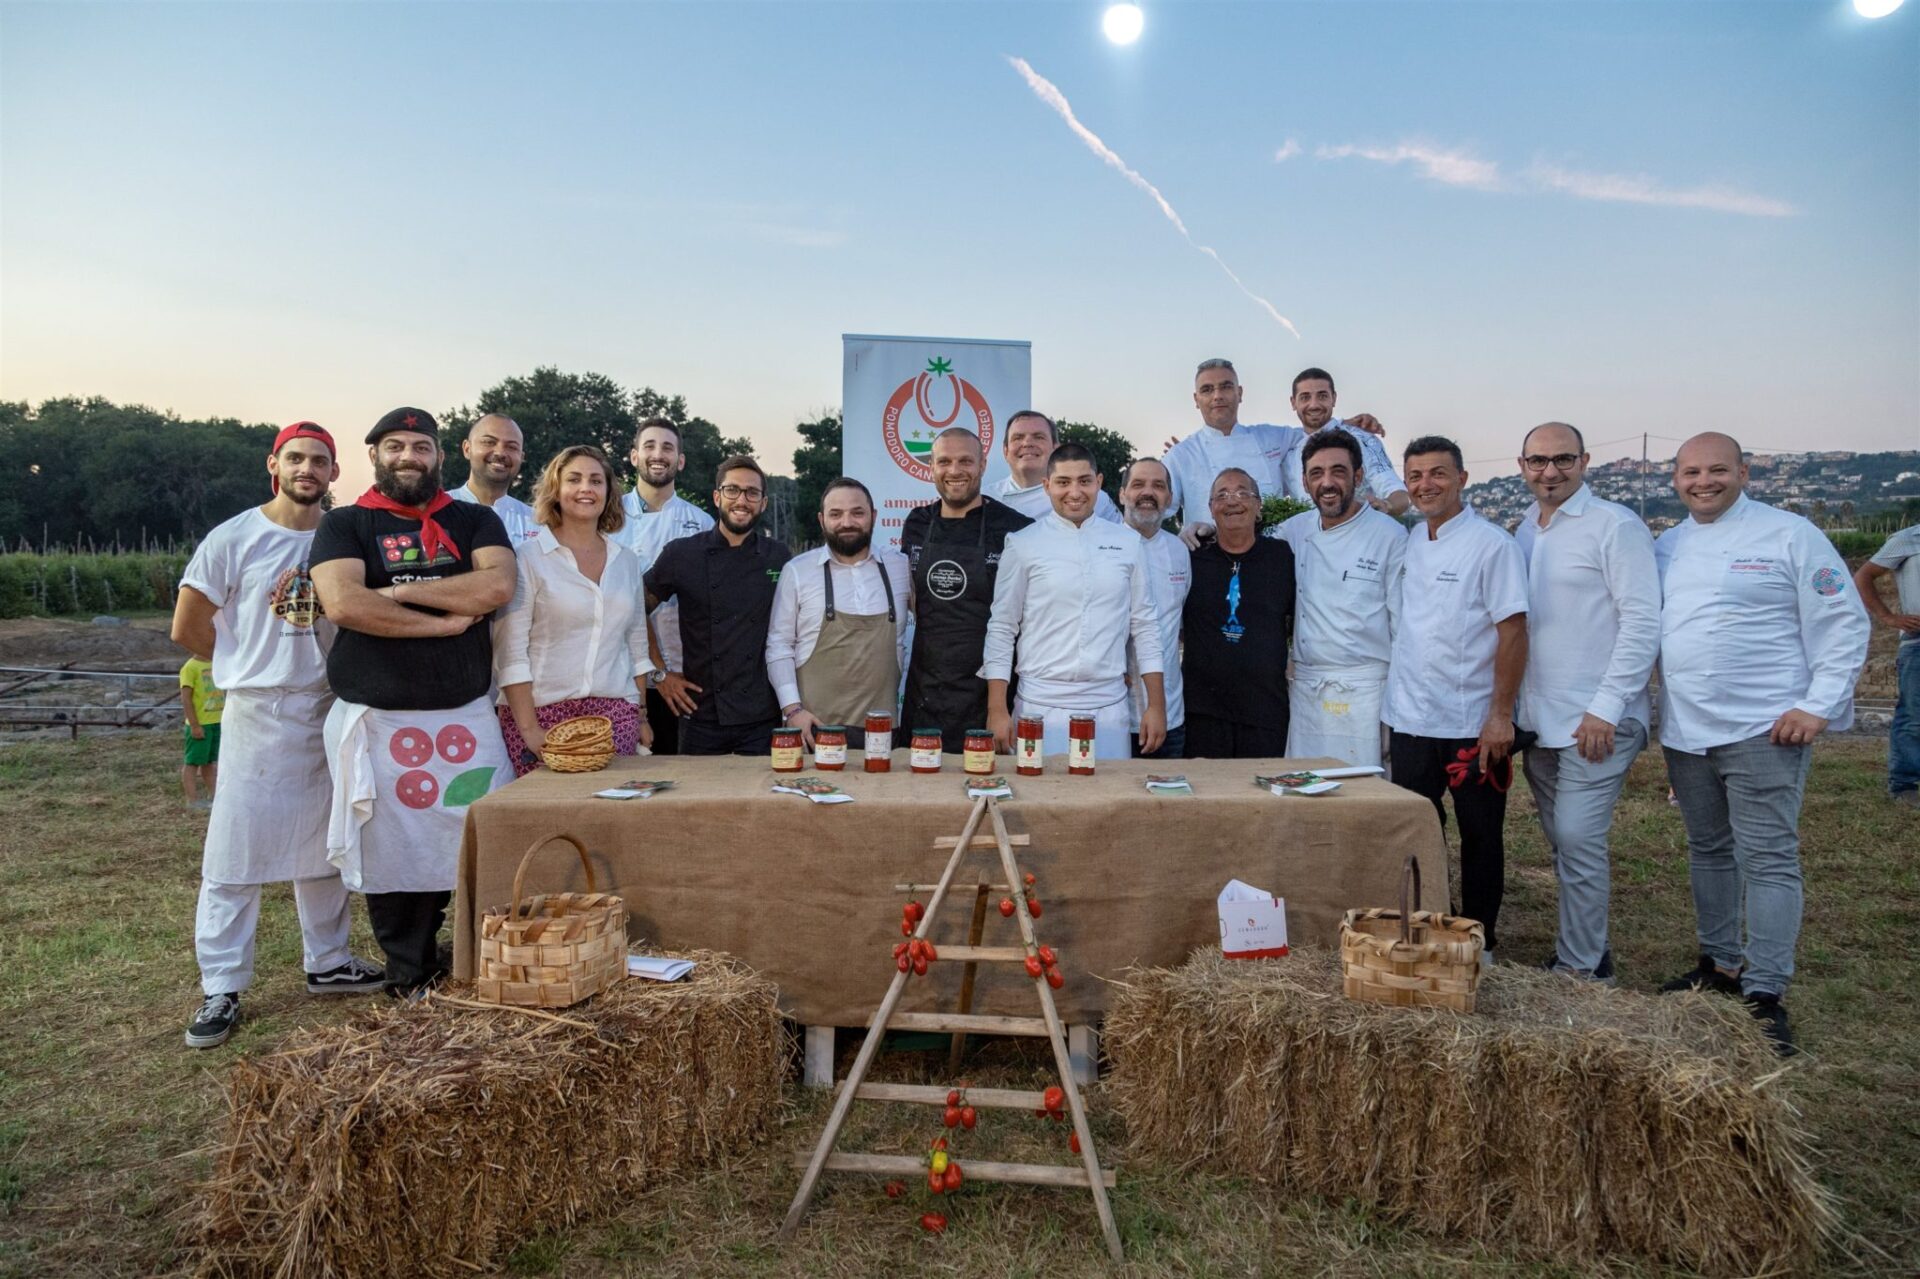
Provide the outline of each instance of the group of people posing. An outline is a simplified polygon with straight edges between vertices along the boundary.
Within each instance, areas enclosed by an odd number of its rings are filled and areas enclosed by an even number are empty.
[[[898,707],[903,728],[937,728],[950,752],[983,725],[1011,752],[1017,720],[1041,719],[1047,753],[1065,752],[1069,717],[1092,717],[1100,756],[1313,759],[1378,765],[1460,824],[1460,911],[1482,922],[1492,957],[1504,880],[1503,824],[1513,751],[1521,750],[1561,885],[1556,970],[1610,981],[1608,828],[1630,764],[1648,742],[1650,677],[1661,665],[1661,741],[1688,833],[1701,958],[1670,986],[1739,994],[1782,1048],[1801,898],[1797,821],[1813,738],[1846,722],[1870,624],[1841,559],[1810,522],[1747,499],[1739,444],[1712,432],[1682,446],[1673,482],[1691,517],[1656,541],[1633,513],[1590,492],[1580,431],[1554,422],[1524,433],[1518,462],[1536,500],[1512,536],[1464,504],[1467,470],[1452,440],[1422,436],[1402,450],[1403,483],[1370,415],[1340,420],[1333,377],[1309,368],[1291,386],[1298,427],[1240,423],[1243,390],[1229,361],[1207,360],[1194,375],[1200,430],[1125,469],[1113,504],[1096,459],[1031,410],[1005,422],[1006,480],[985,492],[982,440],[957,426],[932,442],[933,500],[905,517],[898,552],[875,545],[876,503],[858,478],[836,478],[820,498],[821,546],[798,554],[758,531],[768,478],[751,456],[725,458],[713,478],[711,516],[676,493],[685,460],[672,422],[643,423],[630,456],[638,482],[623,496],[612,461],[595,446],[569,446],[545,464],[528,505],[508,493],[524,462],[520,429],[503,415],[483,416],[463,444],[470,480],[444,493],[437,425],[422,409],[394,409],[367,435],[375,485],[353,503],[323,513],[321,499],[338,473],[333,439],[312,422],[282,430],[267,464],[275,496],[209,533],[184,576],[174,633],[226,690],[222,779],[210,818],[196,936],[205,998],[186,1035],[195,1047],[225,1042],[249,979],[261,884],[294,880],[310,991],[420,992],[445,975],[435,938],[451,896],[466,804],[536,765],[549,729],[583,713],[607,716],[620,753],[765,754],[775,728],[814,732]],[[363,892],[384,966],[347,953],[347,892]],[[1280,492],[1311,508],[1263,531],[1262,501]]]

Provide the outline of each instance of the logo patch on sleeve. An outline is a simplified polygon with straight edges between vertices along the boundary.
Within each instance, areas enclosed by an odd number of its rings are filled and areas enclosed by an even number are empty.
[[[1822,566],[1813,572],[1810,579],[1810,585],[1817,594],[1828,598],[1840,595],[1845,589],[1845,579],[1843,574],[1830,566]]]

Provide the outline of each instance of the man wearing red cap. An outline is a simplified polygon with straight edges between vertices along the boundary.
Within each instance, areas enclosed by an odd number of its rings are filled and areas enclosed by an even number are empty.
[[[327,685],[326,653],[335,638],[332,624],[321,615],[309,571],[311,545],[322,517],[321,500],[339,473],[332,437],[313,422],[300,422],[281,430],[265,463],[275,488],[272,499],[217,526],[201,542],[183,575],[171,631],[176,642],[213,666],[215,683],[225,690],[226,770],[209,818],[194,939],[205,999],[184,1036],[191,1047],[206,1048],[225,1042],[239,1016],[239,998],[252,979],[254,941],[263,884],[292,880],[302,936],[309,994],[353,993],[378,988],[384,972],[348,953],[349,897],[338,871],[326,858],[327,795],[315,779],[324,776],[323,722],[334,699]]]
[[[491,701],[493,654],[488,616],[514,595],[516,573],[508,533],[493,509],[452,499],[441,488],[437,424],[425,410],[401,407],[385,415],[367,436],[375,485],[351,506],[329,511],[314,539],[312,574],[321,602],[340,632],[327,661],[330,682],[338,699],[327,717],[325,735],[332,785],[327,854],[349,888],[365,893],[370,924],[387,958],[386,983],[389,994],[412,997],[443,976],[435,942],[454,884],[465,809],[472,801],[513,777]]]

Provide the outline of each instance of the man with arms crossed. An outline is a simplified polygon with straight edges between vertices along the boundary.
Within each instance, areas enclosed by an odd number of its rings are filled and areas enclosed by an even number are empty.
[[[1383,761],[1382,705],[1401,600],[1401,576],[1407,540],[1404,526],[1357,496],[1368,483],[1361,439],[1340,428],[1324,428],[1308,436],[1302,450],[1303,480],[1316,508],[1293,516],[1267,532],[1292,547],[1298,592],[1295,614],[1293,675],[1289,683],[1290,719],[1285,755],[1300,758],[1332,757],[1357,765],[1380,766]]]
[[[489,413],[474,422],[460,448],[470,467],[467,483],[448,492],[451,499],[487,506],[500,517],[515,546],[538,536],[541,526],[530,505],[507,492],[520,473],[524,460],[523,434],[517,423],[505,414]]]
[[[1920,524],[1896,532],[1855,574],[1855,584],[1871,617],[1902,634],[1896,658],[1897,700],[1889,736],[1888,789],[1892,801],[1910,809],[1920,809]],[[1889,611],[1878,595],[1877,578],[1895,574],[1900,612]]]
[[[320,602],[338,630],[326,667],[336,700],[325,720],[326,752],[333,782],[327,853],[348,888],[364,893],[372,930],[385,955],[388,994],[415,998],[443,977],[436,939],[455,885],[466,807],[513,776],[492,702],[493,651],[488,617],[515,595],[516,568],[506,529],[493,510],[454,500],[441,490],[437,424],[423,409],[399,408],[382,417],[367,437],[375,484],[352,505],[328,511],[313,540],[311,573]]]
[[[1011,472],[996,488],[994,495],[1001,502],[1033,520],[1041,519],[1053,510],[1047,486],[1047,462],[1058,442],[1056,426],[1051,419],[1033,409],[1016,412],[1007,422],[1002,451]],[[1102,491],[1095,500],[1094,515],[1104,520],[1120,522],[1121,514],[1110,498]]]
[[[1744,495],[1748,469],[1737,441],[1711,431],[1688,439],[1675,457],[1674,485],[1690,517],[1661,535],[1655,545],[1663,592],[1661,739],[1670,777],[1686,828],[1700,955],[1695,969],[1664,985],[1663,991],[1702,989],[1740,996],[1782,1056],[1795,1051],[1783,998],[1792,975],[1804,895],[1797,828],[1814,739],[1829,726],[1842,731],[1852,722],[1852,692],[1866,653],[1870,624],[1840,557],[1824,534],[1803,517],[1762,505]]]
[[[1067,443],[1054,450],[1047,464],[1052,513],[1008,539],[996,583],[980,674],[988,684],[988,723],[1002,752],[1013,753],[1016,718],[1034,716],[1045,720],[1043,753],[1066,752],[1070,719],[1075,713],[1095,718],[1096,756],[1115,760],[1130,755],[1127,647],[1131,638],[1148,699],[1139,730],[1141,751],[1152,754],[1164,741],[1166,720],[1161,641],[1141,541],[1134,533],[1093,516],[1102,480],[1089,450]],[[1008,683],[1012,679],[1016,641],[1021,684],[1016,706],[1009,707]]]
[[[308,994],[350,993],[378,989],[385,973],[348,951],[349,893],[327,855],[328,799],[322,725],[333,700],[325,667],[334,626],[321,615],[309,573],[309,552],[323,513],[319,503],[338,474],[331,435],[313,422],[300,422],[279,431],[266,464],[275,489],[270,501],[219,524],[199,545],[182,578],[172,626],[173,640],[213,666],[216,680],[226,693],[226,768],[209,821],[194,939],[205,999],[184,1035],[188,1046],[208,1049],[226,1041],[239,1017],[240,995],[250,985],[262,885],[291,880],[301,929]]]
[[[1445,828],[1444,796],[1450,793],[1460,830],[1460,912],[1485,926],[1485,963],[1491,966],[1497,946],[1497,920],[1504,887],[1504,819],[1515,735],[1513,710],[1528,659],[1526,564],[1513,538],[1462,503],[1468,477],[1458,446],[1449,439],[1428,435],[1408,444],[1404,460],[1409,494],[1425,521],[1411,530],[1405,550],[1401,621],[1394,636],[1384,715],[1389,726],[1392,781],[1431,799]]]
[[[635,489],[622,497],[625,524],[614,537],[639,555],[643,571],[656,563],[669,541],[706,532],[714,526],[713,517],[676,493],[676,479],[686,465],[679,429],[666,418],[652,418],[640,424],[629,459],[636,471]],[[654,754],[679,754],[678,716],[661,695],[658,687],[667,674],[685,672],[677,602],[669,601],[654,609],[650,619],[660,650],[646,696],[646,714],[652,733]]]
[[[1031,518],[980,492],[985,457],[979,438],[964,427],[949,427],[934,438],[930,464],[939,501],[914,508],[903,521],[900,545],[910,564],[915,627],[902,711],[906,726],[938,725],[946,753],[962,752],[966,730],[987,724],[987,683],[979,674],[997,577],[1007,536],[1032,524]]]
[[[1528,573],[1528,658],[1521,699],[1521,722],[1538,736],[1525,753],[1524,766],[1559,885],[1558,939],[1549,968],[1578,978],[1614,979],[1608,936],[1610,881],[1609,834],[1614,809],[1633,761],[1646,744],[1650,719],[1648,683],[1659,650],[1660,604],[1652,537],[1633,510],[1595,496],[1583,479],[1589,459],[1578,429],[1555,421],[1535,427],[1524,437],[1518,465],[1534,497],[1515,533]]]
[[[1158,459],[1142,458],[1131,461],[1121,480],[1121,505],[1127,525],[1142,537],[1148,582],[1157,613],[1164,670],[1167,728],[1161,748],[1149,754],[1139,748],[1139,732],[1146,705],[1146,688],[1138,673],[1137,654],[1129,651],[1130,715],[1137,756],[1161,759],[1183,759],[1185,746],[1184,705],[1180,664],[1178,658],[1182,614],[1191,579],[1191,553],[1178,537],[1161,529],[1171,494],[1170,473]]]

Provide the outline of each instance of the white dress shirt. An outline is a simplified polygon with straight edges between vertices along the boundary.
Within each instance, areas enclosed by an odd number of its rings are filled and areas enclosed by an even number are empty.
[[[1540,746],[1551,749],[1571,747],[1583,716],[1589,714],[1616,726],[1629,718],[1651,727],[1648,685],[1660,644],[1660,599],[1652,536],[1637,515],[1625,506],[1599,498],[1583,483],[1540,528],[1538,502],[1529,506],[1514,537],[1527,563],[1529,650],[1518,721],[1537,733]]]
[[[496,683],[502,687],[529,682],[535,707],[576,698],[596,697],[640,701],[635,679],[651,672],[642,604],[642,570],[638,556],[611,538],[606,539],[607,558],[598,585],[580,571],[573,554],[545,527],[517,555],[515,597],[500,616],[495,635]]]
[[[1339,418],[1332,418],[1319,431],[1344,430],[1358,442],[1361,448],[1366,490],[1383,502],[1395,494],[1406,491],[1397,469],[1381,438],[1369,432],[1349,425]],[[1287,481],[1291,487],[1290,494],[1310,501],[1304,481],[1304,451],[1306,443],[1320,432],[1303,433],[1287,460]]]
[[[1392,517],[1363,503],[1352,517],[1331,529],[1322,528],[1318,509],[1294,515],[1266,533],[1287,542],[1294,552],[1296,585],[1294,656],[1297,669],[1317,673],[1368,669],[1383,677],[1390,661],[1401,608],[1402,573],[1408,538],[1406,527]]]
[[[1743,494],[1717,520],[1705,525],[1690,518],[1660,535],[1655,547],[1663,593],[1661,640],[1661,744],[1692,755],[1768,732],[1782,714],[1795,708],[1829,721],[1829,727],[1841,731],[1852,724],[1852,693],[1866,654],[1871,625],[1844,562],[1825,535],[1803,517],[1758,503]]]
[[[1410,531],[1405,549],[1401,620],[1394,636],[1383,719],[1401,733],[1440,739],[1478,738],[1489,714],[1495,682],[1494,663],[1498,645],[1497,624],[1528,609],[1526,565],[1513,538],[1468,507],[1441,526],[1436,540],[1424,522]]]
[[[1052,513],[1053,509],[1044,481],[1040,484],[1024,488],[1018,486],[1010,475],[998,484],[989,495],[1006,505],[1035,520]],[[1118,523],[1124,522],[1123,514],[1102,489],[1096,496],[1094,514],[1096,518]]]
[[[1248,472],[1256,481],[1262,499],[1278,495],[1305,497],[1294,468],[1294,479],[1289,479],[1288,459],[1305,434],[1299,427],[1241,423],[1226,434],[1206,425],[1175,444],[1162,459],[1170,474],[1172,492],[1168,515],[1181,514],[1182,523],[1210,522],[1209,501],[1215,481],[1222,471],[1232,467]],[[1192,509],[1182,511],[1189,502]]]
[[[1191,585],[1191,553],[1178,536],[1157,529],[1151,537],[1142,539],[1148,586],[1157,612],[1162,659],[1167,730],[1184,724],[1184,700],[1180,664],[1177,659],[1184,604]],[[1139,675],[1136,653],[1129,641],[1130,711],[1130,731],[1137,736],[1147,701],[1145,686]]]
[[[661,551],[669,541],[702,533],[713,527],[714,521],[711,515],[676,494],[670,496],[657,512],[646,508],[636,491],[622,496],[622,508],[626,518],[622,529],[612,537],[638,554],[643,574],[658,559]],[[669,600],[658,606],[651,615],[663,662],[667,671],[684,671],[678,601]]]
[[[515,548],[537,536],[543,527],[536,518],[532,507],[527,503],[504,493],[489,508],[500,518]],[[448,491],[448,496],[454,500],[479,505],[487,505],[471,492],[467,485]]]
[[[1053,512],[1007,538],[998,571],[979,676],[989,680],[1010,680],[1017,641],[1022,698],[1052,707],[1095,710],[1124,700],[1129,637],[1141,674],[1165,672],[1160,633],[1141,537],[1131,529],[1090,517],[1078,527]]]
[[[899,668],[904,673],[907,663],[906,638],[911,577],[908,559],[897,551],[873,549],[853,565],[833,559],[824,545],[793,556],[781,571],[772,603],[766,647],[767,676],[783,708],[801,702],[797,671],[812,655],[825,620],[826,594],[820,564],[827,563],[833,576],[835,610],[857,616],[885,615],[889,600],[879,575],[884,571],[891,584]]]

